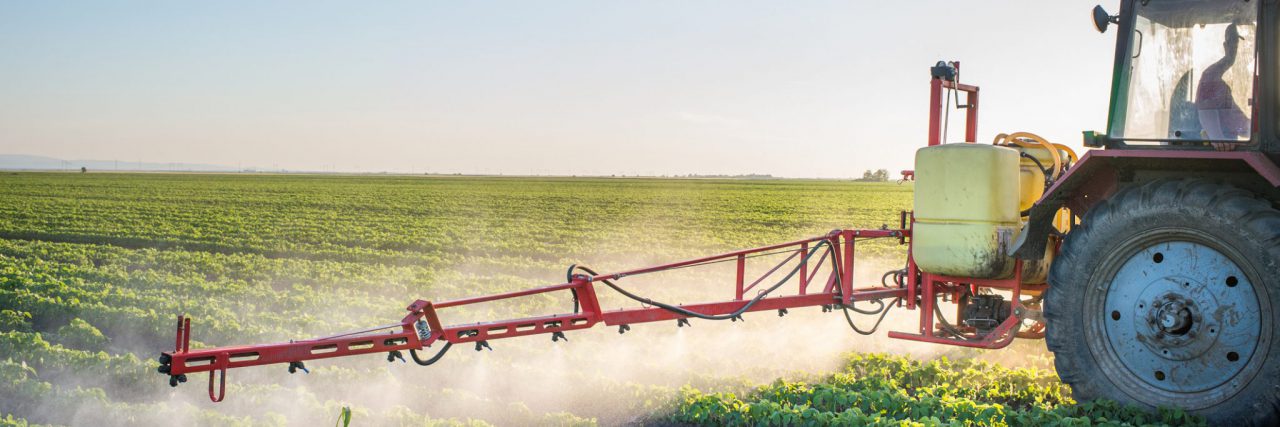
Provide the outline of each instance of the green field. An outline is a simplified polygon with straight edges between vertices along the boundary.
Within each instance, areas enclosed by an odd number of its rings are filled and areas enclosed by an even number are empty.
[[[436,367],[388,363],[379,355],[310,363],[312,374],[287,375],[283,366],[231,370],[225,403],[208,403],[203,374],[174,389],[154,370],[157,353],[173,346],[173,317],[183,312],[195,318],[193,346],[244,344],[302,338],[398,321],[406,304],[418,298],[439,300],[558,283],[572,262],[615,270],[823,234],[834,228],[874,228],[893,223],[911,203],[911,185],[798,180],[729,180],[364,176],[3,173],[0,182],[0,425],[31,423],[71,425],[203,424],[327,425],[349,406],[353,425],[492,424],[508,425],[647,424],[899,424],[903,422],[1008,425],[1189,422],[1180,412],[1151,415],[1105,403],[1076,404],[1053,373],[1041,342],[1020,343],[1019,357],[944,349],[853,335],[839,316],[805,312],[780,319],[770,313],[748,315],[744,323],[696,322],[692,328],[645,324],[623,337],[605,328],[570,334],[571,342],[552,344],[545,335],[497,341],[492,352],[453,351]],[[566,311],[568,298],[548,295],[451,314],[469,322]],[[643,290],[665,298],[702,298],[728,290],[715,274],[655,277]],[[859,244],[859,264],[879,272],[902,265],[902,248],[888,241]],[[603,301],[612,307],[626,306],[623,300],[607,294]],[[1003,367],[972,359],[1005,359]],[[892,352],[900,356],[866,355],[854,352]]]

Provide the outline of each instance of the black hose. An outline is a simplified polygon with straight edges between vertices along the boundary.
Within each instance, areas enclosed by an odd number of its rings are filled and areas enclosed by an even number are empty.
[[[839,304],[848,324],[854,332],[865,336],[874,334],[878,329],[889,312],[902,298],[898,297],[892,302],[887,304],[882,300],[878,299],[872,301],[878,304],[877,308],[868,310],[859,309],[850,304],[849,305]],[[853,311],[865,315],[874,315],[879,314],[880,316],[870,329],[865,331],[856,326],[849,311]],[[837,291],[837,295],[842,298],[843,285],[839,268],[840,267],[833,252],[832,256],[833,268],[836,272],[835,279],[835,283]],[[884,281],[890,274],[897,276],[898,273],[905,274],[905,269],[899,270],[889,271],[881,277],[882,285],[885,285]],[[901,283],[895,276],[895,282],[898,282],[901,288]]]
[[[982,339],[970,337],[964,334],[948,322],[942,313],[936,301],[935,300],[934,309],[935,315],[940,322],[944,330],[959,339],[967,341],[978,341]]]
[[[869,315],[874,315],[881,314],[886,308],[885,303],[881,300],[873,300],[869,302],[872,302],[878,304],[877,308],[868,310],[859,309],[855,306],[851,304],[849,305],[842,305],[842,308],[846,310],[851,310],[860,314]]]
[[[1044,187],[1046,190],[1052,187],[1054,182],[1051,177],[1051,170],[1045,168],[1041,161],[1035,157],[1025,152],[1020,152],[1020,156],[1029,159],[1034,162],[1044,175]],[[1030,216],[1030,207],[1026,210],[1020,212],[1020,216]]]
[[[778,282],[772,286],[764,290],[737,310],[731,313],[720,315],[709,315],[689,310],[678,306],[655,301],[634,294],[624,289],[607,279],[601,279],[601,282],[630,299],[646,304],[658,307],[671,312],[685,316],[708,320],[727,320],[735,318],[746,312],[753,306],[790,280],[800,269],[800,265],[804,265],[820,249],[824,246],[828,247],[828,251],[834,260],[834,253],[831,249],[829,241],[823,240],[818,242],[805,256],[800,263]],[[593,276],[599,274],[585,266],[574,265],[572,268],[581,270]]]
[[[900,288],[906,287],[902,279],[907,274],[907,270],[905,267],[904,269],[894,270],[889,271],[882,275],[881,280],[882,287],[888,288],[892,287],[887,283],[886,284],[886,279],[892,275],[893,277],[892,281]]]
[[[428,366],[433,364],[440,360],[443,356],[451,347],[453,343],[445,341],[445,343],[439,352],[429,359],[425,360],[420,359],[417,353],[416,349],[409,349],[410,354],[415,363],[422,366]]]
[[[1029,159],[1035,163],[1045,176],[1045,188],[1047,189],[1051,187],[1054,182],[1051,177],[1052,169],[1044,167],[1043,163],[1037,158],[1025,152],[1020,152],[1020,156]]]
[[[879,304],[879,308],[875,310],[863,311],[851,306],[843,306],[843,312],[850,327],[857,333],[861,335],[871,335],[875,333],[889,312],[903,298],[899,297],[894,299],[891,303],[886,304],[881,300],[874,300]],[[850,310],[863,314],[873,315],[878,313],[880,316],[870,329],[865,331],[857,327],[853,321],[849,313]]]
[[[573,314],[578,314],[580,310],[579,296],[576,288],[570,290],[572,295],[573,309]],[[571,283],[573,280],[573,272],[577,266],[576,264],[572,264],[568,269],[566,273],[566,283]]]

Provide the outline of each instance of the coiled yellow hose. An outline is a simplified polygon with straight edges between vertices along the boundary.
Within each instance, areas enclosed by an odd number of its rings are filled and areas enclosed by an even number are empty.
[[[1065,150],[1073,163],[1079,160],[1073,150],[1063,145],[1050,142],[1044,138],[1029,132],[1016,132],[1011,134],[1006,134],[1002,133],[996,136],[992,145],[1015,145],[1026,148],[1033,148],[1037,146],[1045,148],[1052,156],[1054,165],[1050,174],[1050,179],[1056,181],[1064,169],[1064,165],[1062,157],[1059,150]]]

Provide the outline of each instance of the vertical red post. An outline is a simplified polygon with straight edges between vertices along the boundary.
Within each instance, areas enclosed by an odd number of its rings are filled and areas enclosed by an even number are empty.
[[[966,142],[972,143],[977,142],[977,125],[978,115],[979,97],[978,88],[974,87],[972,91],[967,92],[967,96],[966,135]]]
[[[918,269],[911,254],[910,245],[908,249],[907,286],[906,308],[912,310],[916,309],[916,298],[919,284],[917,280],[919,273]]]
[[[579,302],[583,312],[588,314],[593,320],[598,321],[602,320],[601,315],[602,311],[595,292],[592,283],[584,278],[575,278],[574,282],[580,285],[577,289]]]
[[[181,352],[182,350],[183,334],[184,330],[183,325],[185,316],[179,315],[177,319],[177,325],[175,333],[175,352]]]
[[[799,282],[800,280],[799,291],[799,295],[805,295],[808,284],[808,268],[807,264],[808,244],[807,242],[801,244],[799,255],[800,259]]]
[[[929,125],[929,131],[928,146],[934,146],[942,144],[941,137],[941,118],[943,79],[935,78],[930,81],[930,102]]]
[[[934,321],[934,307],[936,303],[936,294],[934,286],[934,281],[931,275],[927,274],[922,274],[923,290],[921,297],[921,315],[920,330],[922,334],[928,337],[933,337]]]
[[[1021,301],[1020,297],[1021,293],[1023,262],[1024,260],[1018,259],[1015,264],[1015,272],[1013,278],[1013,285],[1011,291],[1012,296],[1011,297],[1012,302],[1010,305],[1010,317],[1017,317],[1018,310],[1021,306]]]
[[[737,257],[736,280],[736,285],[735,300],[739,301],[743,299],[744,295],[745,258],[745,255],[740,253]]]
[[[844,241],[844,251],[843,266],[844,276],[841,281],[841,285],[842,303],[847,305],[852,303],[854,272],[855,243],[854,236],[852,231],[847,231],[843,233]]]

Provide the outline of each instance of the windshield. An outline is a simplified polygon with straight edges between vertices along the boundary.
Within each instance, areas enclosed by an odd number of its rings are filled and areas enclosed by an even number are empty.
[[[1113,137],[1128,140],[1164,141],[1175,140],[1205,141],[1250,140],[1252,124],[1257,3],[1243,0],[1216,1],[1212,0],[1152,0],[1135,3],[1135,15],[1128,58],[1117,93],[1120,97],[1109,134]]]

